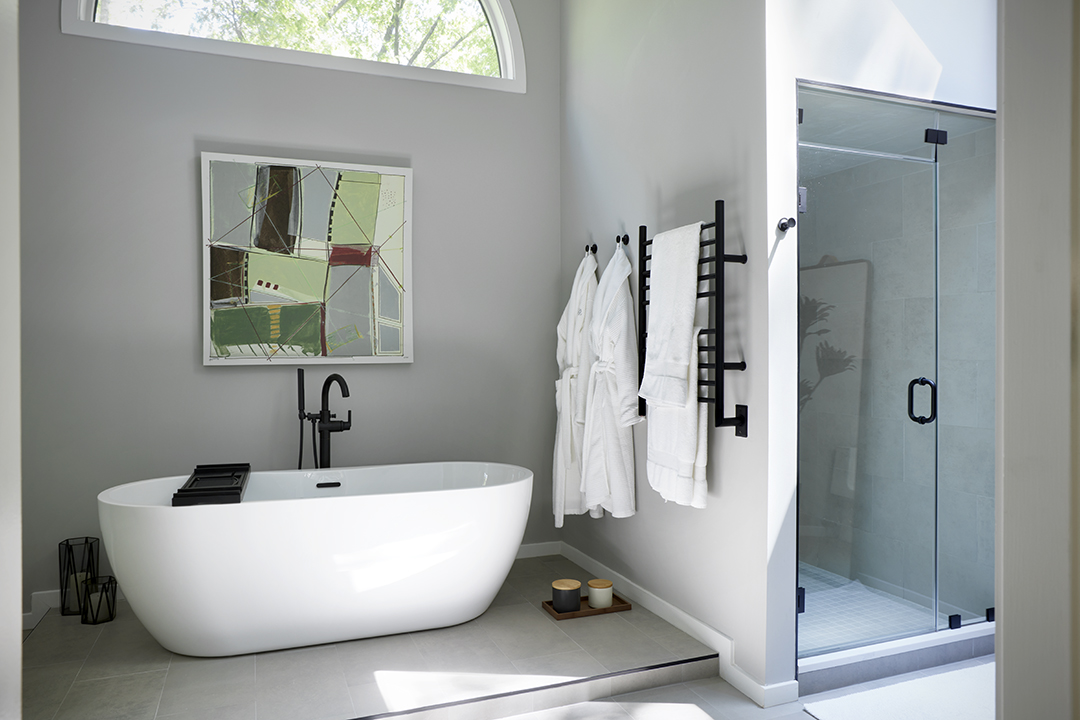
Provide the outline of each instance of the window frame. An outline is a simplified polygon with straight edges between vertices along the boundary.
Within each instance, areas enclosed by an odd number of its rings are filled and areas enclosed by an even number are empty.
[[[493,77],[346,57],[335,56],[290,49],[278,48],[110,25],[92,21],[95,0],[61,0],[61,31],[66,34],[187,51],[337,70],[521,93],[526,93],[526,77],[524,55],[520,31],[510,0],[478,0],[485,11],[495,40],[502,77]]]

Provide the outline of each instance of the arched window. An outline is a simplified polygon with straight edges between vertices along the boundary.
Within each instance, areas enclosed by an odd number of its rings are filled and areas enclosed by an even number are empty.
[[[525,92],[524,67],[520,36],[509,0],[63,0],[63,32],[131,42],[229,55]]]

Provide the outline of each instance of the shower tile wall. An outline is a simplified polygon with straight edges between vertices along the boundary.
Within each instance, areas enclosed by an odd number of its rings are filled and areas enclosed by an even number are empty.
[[[934,462],[932,425],[918,426],[906,417],[907,383],[914,378],[935,376],[933,342],[934,282],[932,169],[926,165],[878,159],[807,181],[810,212],[799,219],[800,265],[811,266],[827,255],[839,262],[863,259],[871,263],[864,352],[854,348],[860,387],[855,391],[859,412],[837,413],[815,395],[800,417],[800,557],[804,561],[927,606],[931,603],[934,567]],[[940,280],[938,398],[940,513],[940,596],[942,613],[960,612],[966,619],[980,615],[993,603],[995,303],[994,128],[990,126],[967,134],[950,133],[949,144],[940,149]],[[838,495],[833,481],[836,448],[857,447],[854,497]]]

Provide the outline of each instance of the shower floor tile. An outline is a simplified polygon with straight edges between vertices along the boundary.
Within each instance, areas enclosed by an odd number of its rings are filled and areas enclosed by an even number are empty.
[[[931,609],[805,563],[799,563],[799,583],[806,591],[806,611],[798,617],[798,648],[800,657],[876,641],[933,631],[936,627],[934,614]],[[947,617],[942,616],[941,621],[947,625]]]
[[[541,609],[553,579],[569,577],[585,582],[592,576],[560,555],[518,560],[489,610],[471,622],[449,628],[226,658],[195,658],[173,654],[157,644],[122,600],[115,621],[96,626],[83,626],[79,618],[50,611],[24,641],[24,719],[97,718],[148,720],[242,719],[247,720],[345,720],[487,698],[475,705],[435,708],[422,717],[501,717],[550,706],[552,697],[565,704],[616,693],[715,676],[720,666],[715,652],[643,608],[589,618],[557,621]]]

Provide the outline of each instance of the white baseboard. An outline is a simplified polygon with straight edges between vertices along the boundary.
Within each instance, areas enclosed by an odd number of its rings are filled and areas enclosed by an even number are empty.
[[[808,673],[840,666],[849,665],[967,640],[971,640],[994,635],[996,627],[995,622],[980,622],[952,630],[933,631],[912,637],[878,643],[873,645],[833,652],[821,655],[803,658],[798,661],[799,673]]]
[[[34,629],[50,608],[56,608],[60,607],[60,589],[55,590],[34,592],[31,596],[31,612],[23,614],[23,630]]]
[[[596,576],[612,580],[621,595],[654,613],[669,623],[719,653],[719,675],[738,690],[764,708],[798,701],[798,684],[796,680],[768,685],[762,685],[734,663],[734,643],[729,637],[638,585],[619,573],[563,542],[523,545],[518,554],[518,558],[560,554]]]
[[[23,614],[23,630],[29,630],[35,628],[50,608],[59,608],[61,603],[60,590],[55,588],[54,590],[33,592],[31,596],[31,612]],[[118,587],[116,596],[118,600],[125,600],[122,590]]]
[[[562,549],[564,544],[560,541],[535,543],[520,546],[516,557],[520,559],[562,554]]]

